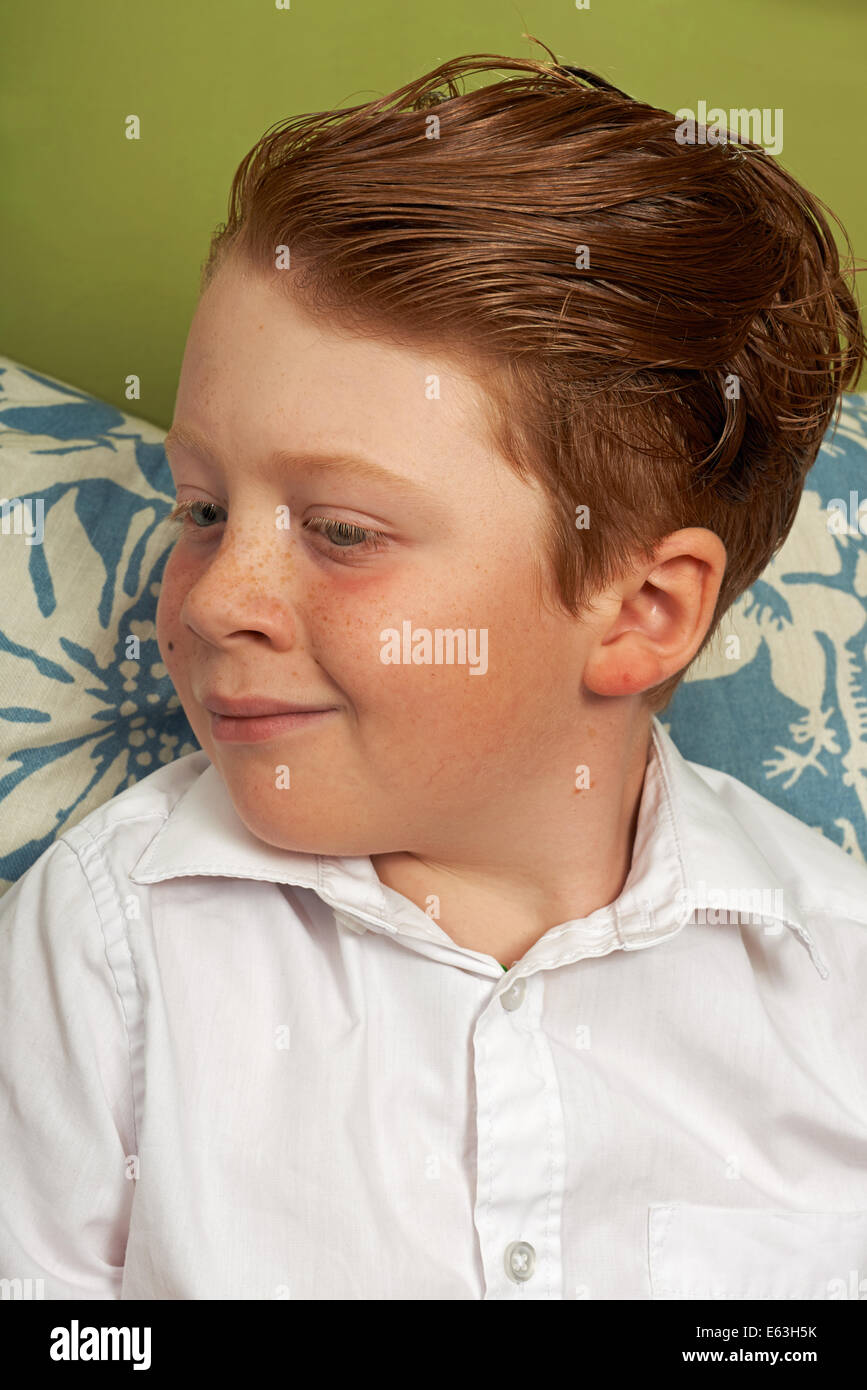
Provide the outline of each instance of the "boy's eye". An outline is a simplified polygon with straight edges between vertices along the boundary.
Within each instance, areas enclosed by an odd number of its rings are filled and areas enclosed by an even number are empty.
[[[339,549],[360,549],[364,552],[380,549],[385,542],[384,534],[374,530],[363,528],[355,524],[329,518],[313,517],[303,524],[305,529],[323,534]]]
[[[356,524],[330,518],[314,517],[304,523],[304,529],[323,534],[332,544],[334,549],[364,553],[381,549],[385,543],[385,533],[361,527]],[[216,520],[212,515],[201,522],[197,517],[197,509],[210,509],[210,513],[226,511],[222,508],[206,499],[193,499],[178,501],[166,519],[183,523],[189,514],[195,528],[201,530],[211,529],[207,522]]]
[[[195,518],[194,508],[210,508],[216,511],[223,511],[217,505],[202,499],[185,499],[176,503],[166,520],[184,522],[185,518],[189,515],[193,521],[195,526],[199,528],[199,523]]]

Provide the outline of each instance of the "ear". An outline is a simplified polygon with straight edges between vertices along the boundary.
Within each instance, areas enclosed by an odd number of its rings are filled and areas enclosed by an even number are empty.
[[[599,610],[605,617],[596,623],[599,635],[590,652],[583,673],[584,684],[593,693],[610,696],[635,695],[658,684],[685,668],[701,645],[712,619],[728,558],[722,540],[711,530],[695,527],[673,532],[658,545],[651,561],[611,587],[603,596]]]

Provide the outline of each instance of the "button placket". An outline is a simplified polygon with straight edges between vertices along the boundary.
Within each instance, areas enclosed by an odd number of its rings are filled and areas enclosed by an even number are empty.
[[[507,1276],[515,1283],[523,1283],[532,1278],[535,1271],[536,1261],[536,1249],[527,1241],[513,1241],[506,1248],[504,1255],[504,1265]],[[511,1012],[520,1008],[524,1001],[526,993],[526,977],[518,977],[500,996],[501,1005],[507,1011]]]
[[[515,977],[494,991],[504,1011],[497,1010],[494,997],[478,1019],[475,1036],[475,1070],[477,1109],[477,1153],[475,1215],[484,1270],[487,1299],[553,1300],[562,1297],[561,1215],[566,1164],[563,1106],[549,1040],[542,1024],[546,981],[528,963],[522,968],[514,961]]]

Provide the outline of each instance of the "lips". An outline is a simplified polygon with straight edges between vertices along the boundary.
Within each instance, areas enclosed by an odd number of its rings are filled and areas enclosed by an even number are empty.
[[[335,708],[325,703],[313,704],[287,703],[264,697],[250,696],[233,699],[222,698],[215,695],[206,695],[201,698],[205,708],[216,714],[232,718],[252,718],[273,715],[313,713]]]

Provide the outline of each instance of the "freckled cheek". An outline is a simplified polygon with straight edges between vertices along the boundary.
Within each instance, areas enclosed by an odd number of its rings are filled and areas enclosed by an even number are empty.
[[[305,604],[307,633],[312,656],[332,678],[350,694],[359,713],[384,707],[388,700],[389,687],[383,676],[392,668],[385,667],[380,659],[382,644],[380,632],[395,625],[395,613],[412,616],[412,606],[388,584],[388,576],[371,572],[363,574],[342,574],[330,580],[322,579],[310,585]]]
[[[465,589],[434,588],[429,582],[409,583],[404,573],[390,589],[387,573],[381,570],[371,574],[348,577],[332,588],[325,606],[312,610],[318,660],[351,692],[358,715],[386,725],[392,745],[423,743],[429,752],[438,746],[450,746],[457,752],[496,754],[511,732],[517,740],[530,717],[528,703],[539,684],[540,654],[527,639],[527,626],[533,615],[520,607],[524,599],[515,593],[501,594],[492,586],[468,594]],[[477,666],[484,649],[479,645],[478,628],[488,628],[487,670],[473,674],[468,652],[466,664],[382,663],[382,630],[400,628],[404,620],[412,621],[414,630],[476,626],[474,655]],[[469,622],[461,623],[459,614],[465,614]]]
[[[159,650],[172,682],[177,686],[180,681],[183,685],[187,642],[190,636],[180,617],[180,612],[187,593],[196,581],[198,568],[185,560],[180,551],[176,550],[170,554],[164,569],[156,613],[156,627]]]

